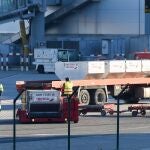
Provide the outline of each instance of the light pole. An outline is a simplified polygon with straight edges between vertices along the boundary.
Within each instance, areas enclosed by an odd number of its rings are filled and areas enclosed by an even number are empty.
[[[139,20],[138,18],[139,22],[139,37],[140,35],[140,27],[141,29],[140,23],[141,19],[140,12],[141,14],[140,8],[141,10],[140,5],[140,0],[139,1],[139,12],[138,10],[139,14]]]

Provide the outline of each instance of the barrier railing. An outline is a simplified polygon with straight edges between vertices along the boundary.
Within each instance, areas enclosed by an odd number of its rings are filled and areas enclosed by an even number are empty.
[[[19,61],[17,66],[19,67],[21,71],[29,71],[29,66],[30,68],[31,63],[30,61],[33,55],[34,54],[30,53],[26,56],[24,56],[20,53],[10,53],[6,55],[2,54],[0,54],[0,70],[5,71],[11,70],[12,68],[16,66],[17,65],[13,65],[13,61],[15,61],[15,59],[18,59]]]

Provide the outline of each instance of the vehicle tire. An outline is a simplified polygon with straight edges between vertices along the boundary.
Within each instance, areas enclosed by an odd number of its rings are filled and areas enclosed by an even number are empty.
[[[104,89],[98,89],[95,91],[94,98],[95,104],[99,104],[97,105],[103,104],[107,101],[107,97],[105,92]]]
[[[79,103],[81,104],[88,105],[90,102],[90,96],[88,91],[86,90],[81,90],[79,94]]]
[[[87,113],[87,110],[84,110],[84,108],[81,112],[81,113],[84,117]]]
[[[134,98],[134,100],[133,100],[135,104],[139,102],[140,100],[140,98]]]
[[[138,112],[139,111],[132,111],[132,116],[135,117],[137,116]]]
[[[78,123],[78,120],[75,120],[74,123]]]
[[[139,98],[131,97],[132,98],[128,98],[126,101],[125,99],[126,103],[131,104],[136,104],[141,100]]]
[[[38,65],[37,71],[39,72],[37,73],[43,74],[44,72],[44,66],[42,65]]]
[[[102,117],[106,116],[106,111],[105,110],[101,110],[101,116],[104,116]]]
[[[141,110],[141,115],[144,116],[146,115],[146,110],[142,109],[144,110]]]

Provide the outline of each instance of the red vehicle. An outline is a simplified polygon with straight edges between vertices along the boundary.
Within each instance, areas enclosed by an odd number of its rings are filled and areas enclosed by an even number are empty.
[[[134,58],[137,59],[150,59],[150,52],[146,51],[147,52],[137,52],[134,54]]]
[[[19,117],[19,121],[22,123],[41,122],[63,122],[67,121],[68,115],[68,101],[65,97],[61,95],[61,90],[59,89],[52,88],[52,82],[50,81],[17,81],[16,83],[16,87],[18,91],[20,91],[24,89],[24,91],[21,98],[21,106],[22,107],[17,110],[17,116]],[[71,97],[70,108],[71,106],[70,115],[70,121],[72,121],[75,123],[79,122],[78,121],[78,99],[73,96]]]

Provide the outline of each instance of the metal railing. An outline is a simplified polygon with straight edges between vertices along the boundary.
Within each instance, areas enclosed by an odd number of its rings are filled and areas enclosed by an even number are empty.
[[[32,4],[31,0],[18,0],[14,1],[6,0],[0,0],[0,16],[2,16],[9,13],[14,11],[18,9],[24,8],[31,4]]]
[[[50,22],[68,13],[74,9],[82,5],[83,4],[88,3],[86,2],[90,2],[93,0],[75,0],[74,2],[70,3],[69,4],[62,7],[53,13],[48,16],[47,15],[46,22]]]

